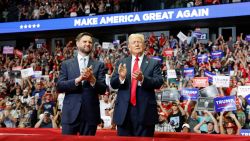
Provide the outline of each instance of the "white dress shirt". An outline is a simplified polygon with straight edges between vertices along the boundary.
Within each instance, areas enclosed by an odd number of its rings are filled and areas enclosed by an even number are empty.
[[[89,56],[83,56],[78,53],[77,57],[79,66],[80,72],[81,73],[83,69],[87,68],[87,67],[89,60]]]

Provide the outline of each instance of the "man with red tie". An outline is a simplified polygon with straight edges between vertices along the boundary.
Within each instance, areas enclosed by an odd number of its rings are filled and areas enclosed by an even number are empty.
[[[155,125],[158,121],[157,105],[156,100],[155,93],[154,89],[160,88],[163,83],[162,72],[161,74],[160,64],[157,60],[151,59],[144,55],[145,44],[144,43],[144,36],[141,34],[130,34],[128,41],[128,47],[132,55],[117,62],[115,71],[111,79],[111,87],[118,90],[117,98],[115,103],[114,114],[113,120],[117,126],[119,136],[146,136],[150,137],[154,136]]]

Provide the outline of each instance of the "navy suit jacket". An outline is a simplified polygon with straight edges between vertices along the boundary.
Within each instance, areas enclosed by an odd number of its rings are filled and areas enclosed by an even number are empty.
[[[145,125],[153,125],[158,122],[157,104],[154,89],[156,89],[160,88],[163,83],[162,73],[160,68],[160,64],[157,60],[146,58],[148,57],[144,56],[140,68],[144,76],[144,80],[141,86],[137,86],[136,99],[136,101],[137,115],[135,115],[140,124]],[[117,98],[115,102],[114,117],[113,116],[114,122],[118,125],[122,125],[125,119],[130,102],[131,80],[131,66],[132,56],[123,59],[117,62],[115,71],[113,75],[112,76],[110,84],[111,84],[112,88],[117,89],[118,89],[118,93]],[[120,83],[118,71],[118,67],[120,63],[125,64],[126,64],[127,69],[127,73],[126,78],[124,84]]]
[[[84,112],[84,118],[90,126],[91,125],[96,125],[100,123],[100,117],[99,98],[98,94],[104,94],[106,90],[105,78],[104,65],[103,63],[90,59],[89,58],[88,67],[92,65],[94,75],[96,79],[96,82],[94,87],[92,87],[88,81],[85,81],[77,86],[75,84],[75,78],[79,77],[80,75],[80,71],[78,61],[76,56],[75,58],[68,60],[64,61],[62,64],[60,74],[58,80],[57,87],[59,91],[64,92],[65,92],[65,97],[63,102],[62,117],[62,123],[69,124],[73,123],[77,118],[79,114],[79,112]],[[80,110],[82,105],[83,104],[84,109]]]

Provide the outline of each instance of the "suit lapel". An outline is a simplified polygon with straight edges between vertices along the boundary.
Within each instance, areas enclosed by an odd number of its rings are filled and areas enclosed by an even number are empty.
[[[76,74],[74,75],[78,77],[80,75],[80,71],[79,64],[77,57],[75,57],[73,62],[72,65],[73,65],[72,68],[76,68],[71,70],[75,71],[72,73]]]
[[[93,61],[90,57],[88,63],[87,67],[90,67],[92,64],[92,68],[94,71],[94,66],[95,68],[94,64],[95,66],[94,61],[94,59]]]
[[[149,61],[146,55],[144,55],[141,65],[141,69],[142,73],[144,73],[149,63]]]
[[[125,65],[126,63],[127,71],[127,77],[130,83],[131,81],[131,68],[132,60],[132,56],[129,56],[126,60]]]

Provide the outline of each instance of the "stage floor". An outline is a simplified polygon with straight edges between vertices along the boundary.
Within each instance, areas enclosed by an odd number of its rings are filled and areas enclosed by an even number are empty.
[[[85,140],[90,141],[167,141],[201,141],[250,141],[250,137],[239,136],[219,135],[196,134],[190,133],[191,134],[175,133],[168,133],[156,132],[154,137],[152,138],[140,137],[119,137],[116,135],[116,131],[112,130],[98,130],[96,136],[69,136],[61,135],[61,130],[59,129],[48,129],[20,128],[0,128],[0,141],[81,141]]]

